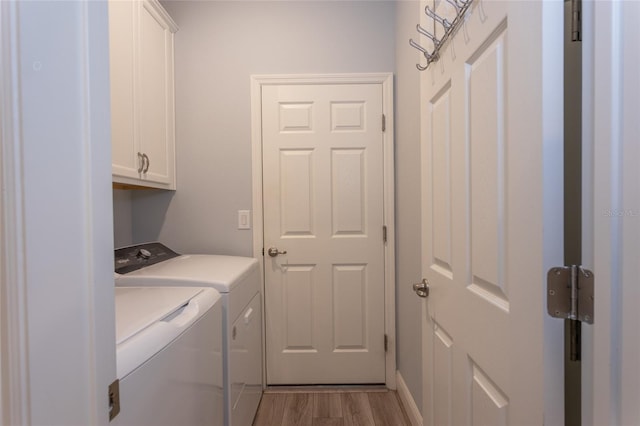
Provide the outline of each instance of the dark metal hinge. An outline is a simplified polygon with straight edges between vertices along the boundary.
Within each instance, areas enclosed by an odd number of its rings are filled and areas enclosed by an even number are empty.
[[[571,38],[572,42],[576,42],[581,41],[582,30],[581,11],[581,6],[582,0],[571,0]]]

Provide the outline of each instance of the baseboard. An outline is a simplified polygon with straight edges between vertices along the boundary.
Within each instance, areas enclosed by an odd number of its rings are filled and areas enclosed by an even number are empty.
[[[408,416],[412,426],[423,426],[423,419],[421,414],[408,388],[399,371],[396,372],[397,389],[398,395],[403,406]]]

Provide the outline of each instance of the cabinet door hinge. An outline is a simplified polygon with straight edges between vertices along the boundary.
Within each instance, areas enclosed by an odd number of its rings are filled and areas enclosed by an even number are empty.
[[[382,114],[382,132],[385,132],[386,130],[386,118],[385,114]]]
[[[382,228],[383,236],[383,243],[386,243],[387,241],[387,229],[386,225],[383,225],[383,230]]]
[[[386,353],[388,350],[388,337],[385,333],[384,335],[384,352]]]
[[[109,410],[109,421],[113,420],[120,412],[119,386],[119,380],[117,379],[109,385],[108,390],[109,406],[108,404]]]
[[[547,307],[549,315],[556,318],[570,319],[593,324],[594,320],[594,273],[577,265],[558,267],[551,268],[547,275]]]

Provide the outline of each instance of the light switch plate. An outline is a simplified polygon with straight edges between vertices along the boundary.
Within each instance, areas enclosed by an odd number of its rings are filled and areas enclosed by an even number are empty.
[[[251,225],[250,210],[239,210],[238,213],[238,229],[251,229]]]

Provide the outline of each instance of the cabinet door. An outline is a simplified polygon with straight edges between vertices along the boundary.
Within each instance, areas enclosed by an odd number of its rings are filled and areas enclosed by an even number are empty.
[[[137,6],[136,2],[110,1],[109,6],[110,73],[111,95],[112,145],[112,172],[115,178],[119,177],[136,178],[140,177],[138,171],[140,164],[137,152],[134,121],[135,106],[134,79],[135,59],[134,25]]]
[[[175,188],[174,173],[175,169],[174,158],[175,141],[174,122],[173,35],[175,28],[161,6],[154,1],[144,0],[140,3],[139,25],[138,84],[140,92],[138,107],[139,139],[140,151],[146,155],[148,162],[143,171],[143,180],[165,184]]]

